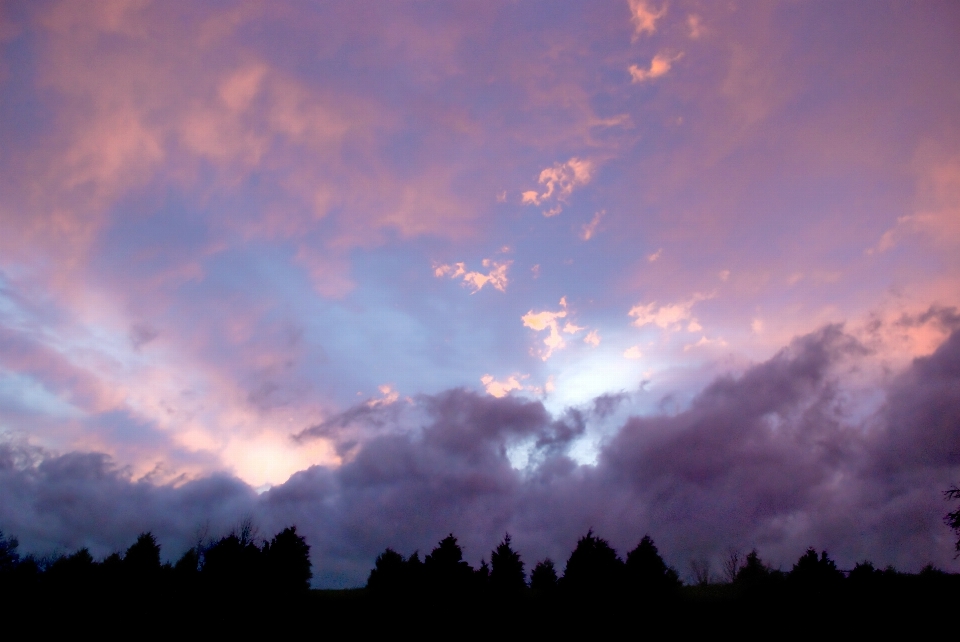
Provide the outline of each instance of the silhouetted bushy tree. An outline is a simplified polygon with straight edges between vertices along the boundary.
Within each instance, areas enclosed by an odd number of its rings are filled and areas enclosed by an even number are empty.
[[[123,569],[127,578],[134,583],[145,587],[156,582],[161,570],[160,548],[154,536],[149,533],[141,533],[135,543],[128,548],[122,560]],[[106,559],[104,565],[108,564]]]
[[[651,596],[656,595],[664,596],[675,593],[681,584],[678,574],[675,570],[667,566],[650,536],[645,535],[636,548],[628,553],[625,565],[625,575],[627,587],[631,590]]]
[[[512,549],[510,536],[507,532],[503,540],[491,554],[491,560],[492,570],[490,574],[490,585],[493,590],[502,594],[513,594],[523,591],[526,587],[526,581],[523,562],[519,554]]]
[[[398,593],[410,589],[411,580],[408,561],[403,556],[392,549],[388,548],[376,558],[375,565],[369,574],[366,587],[373,591],[378,592]]]
[[[424,560],[424,571],[427,584],[430,589],[442,592],[458,592],[468,589],[472,584],[474,571],[471,566],[463,560],[462,549],[457,543],[456,537],[451,533],[438,544]]]
[[[174,565],[174,571],[176,576],[183,580],[188,580],[199,574],[201,563],[201,550],[197,547],[190,547]]]
[[[592,529],[580,539],[566,564],[561,584],[565,590],[576,593],[587,594],[609,593],[620,589],[622,582],[624,565],[615,551],[606,540],[593,536]]]
[[[733,583],[741,593],[749,597],[770,597],[770,590],[775,590],[784,584],[784,575],[781,571],[772,569],[761,560],[756,549],[752,549],[744,559],[734,578]]]
[[[264,575],[263,554],[260,548],[242,534],[232,533],[212,544],[204,553],[201,573],[204,578],[211,583],[222,593],[232,593],[247,592],[261,583]]]
[[[54,560],[44,574],[48,582],[53,588],[61,590],[79,591],[88,590],[93,587],[95,569],[95,563],[88,549],[84,547],[69,556],[61,556]]]
[[[297,535],[295,525],[281,531],[269,542],[264,544],[263,551],[266,566],[267,578],[272,588],[277,591],[286,592],[307,591],[312,577],[311,563],[309,555],[310,547],[301,536]]]

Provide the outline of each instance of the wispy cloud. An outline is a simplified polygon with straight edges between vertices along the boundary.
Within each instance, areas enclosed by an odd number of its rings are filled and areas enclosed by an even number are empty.
[[[685,302],[663,305],[659,305],[656,301],[646,304],[637,304],[629,310],[628,315],[636,318],[631,324],[637,327],[643,327],[647,325],[655,325],[661,328],[676,331],[681,329],[685,323],[687,332],[698,332],[703,328],[692,314],[691,309],[697,302],[713,297],[698,294]]]
[[[529,205],[543,205],[553,202],[553,206],[543,211],[544,216],[549,217],[559,214],[562,210],[562,203],[565,203],[576,187],[584,185],[590,182],[594,168],[593,163],[589,160],[574,157],[564,163],[557,163],[552,167],[542,170],[538,179],[538,184],[542,186],[542,191],[534,190],[524,191],[521,196],[521,203]]]
[[[435,276],[439,278],[448,277],[452,279],[462,278],[463,285],[472,289],[471,295],[481,290],[484,286],[488,285],[504,293],[509,282],[507,271],[513,261],[497,262],[485,258],[482,262],[482,266],[490,270],[486,273],[466,270],[465,263],[461,262],[450,264],[434,264],[433,269]]]
[[[684,54],[680,53],[672,56],[665,53],[656,54],[647,68],[642,68],[635,64],[629,65],[628,70],[633,83],[640,83],[662,77],[670,71],[672,64],[681,58]]]
[[[583,225],[581,229],[581,239],[587,241],[594,237],[601,220],[606,213],[606,210],[600,210],[595,213],[589,223]]]
[[[654,9],[652,5],[644,0],[629,0],[629,4],[631,15],[631,19],[634,24],[635,30],[633,38],[635,40],[643,34],[652,34],[656,32],[657,25],[656,24],[658,20],[665,16],[667,9],[666,3],[658,9]]]
[[[496,380],[492,375],[486,374],[481,377],[481,380],[487,393],[497,398],[501,398],[515,390],[522,390],[526,387],[520,381],[529,378],[529,375],[514,374],[501,381]]]
[[[521,318],[524,326],[539,332],[546,330],[548,335],[543,342],[547,349],[539,351],[538,356],[545,361],[550,358],[554,351],[566,347],[566,342],[561,334],[577,334],[587,329],[568,321],[561,327],[559,320],[566,318],[568,314],[566,296],[560,299],[560,310],[554,311],[529,312]]]

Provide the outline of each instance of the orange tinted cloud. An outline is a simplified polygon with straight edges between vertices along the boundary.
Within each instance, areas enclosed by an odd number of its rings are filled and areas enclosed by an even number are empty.
[[[633,83],[639,83],[658,78],[664,76],[671,70],[672,64],[681,58],[683,53],[671,56],[664,53],[659,53],[654,56],[648,68],[642,68],[635,64],[630,65],[628,69]]]
[[[631,18],[635,26],[634,39],[644,34],[652,34],[656,32],[656,22],[665,15],[667,10],[666,4],[664,4],[658,9],[654,9],[652,4],[644,0],[629,0],[629,6],[631,14]]]
[[[562,210],[560,203],[564,203],[576,188],[590,182],[594,168],[592,162],[574,157],[564,163],[558,163],[541,171],[538,182],[543,188],[542,193],[535,190],[524,191],[521,196],[522,204],[539,205],[553,202],[553,206],[543,212],[544,216],[549,217],[559,214]]]

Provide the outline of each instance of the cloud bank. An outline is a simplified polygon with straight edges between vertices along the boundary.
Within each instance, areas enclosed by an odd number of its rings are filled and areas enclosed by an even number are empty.
[[[481,395],[461,388],[419,397],[406,404],[364,404],[300,435],[300,440],[333,439],[345,460],[340,467],[314,466],[259,495],[237,479],[216,475],[184,483],[152,484],[112,465],[108,457],[95,453],[52,454],[8,441],[0,449],[0,528],[20,537],[25,549],[39,552],[88,546],[98,556],[127,546],[141,529],[155,532],[169,557],[181,554],[201,531],[220,533],[245,516],[253,516],[265,533],[294,522],[311,543],[317,585],[354,586],[363,582],[376,554],[388,545],[404,552],[426,551],[450,530],[460,536],[470,560],[476,564],[507,530],[529,564],[545,556],[563,561],[578,537],[591,527],[622,551],[650,532],[670,563],[684,570],[693,557],[720,560],[730,548],[757,548],[764,559],[787,567],[809,546],[824,548],[845,568],[864,558],[912,571],[929,562],[954,570],[952,534],[941,521],[947,509],[940,492],[960,479],[960,330],[955,329],[931,355],[915,359],[904,371],[888,379],[883,402],[865,412],[843,383],[871,351],[836,324],[798,338],[766,362],[714,380],[681,412],[630,417],[615,427],[602,445],[595,465],[577,464],[570,455],[571,447],[612,416],[627,397],[604,397],[554,416],[538,401]],[[527,465],[515,466],[517,449],[526,449]]]

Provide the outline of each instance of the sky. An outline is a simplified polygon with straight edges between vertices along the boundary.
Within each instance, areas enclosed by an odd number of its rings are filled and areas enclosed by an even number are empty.
[[[529,566],[548,555],[561,564],[588,527],[624,552],[648,533],[683,576],[696,558],[719,568],[728,551],[757,549],[764,560],[786,569],[810,546],[827,549],[844,569],[863,559],[914,571],[928,563],[959,572],[942,492],[960,479],[960,7],[950,2],[849,3],[625,1],[583,2],[103,2],[0,3],[0,528],[37,555],[87,546],[97,556],[124,549],[143,530],[155,532],[167,558],[176,559],[203,532],[215,537],[251,516],[266,534],[295,523],[312,547],[316,586],[360,586],[380,550],[426,551],[452,531],[474,565],[508,532]]]

